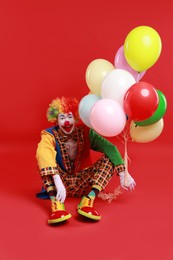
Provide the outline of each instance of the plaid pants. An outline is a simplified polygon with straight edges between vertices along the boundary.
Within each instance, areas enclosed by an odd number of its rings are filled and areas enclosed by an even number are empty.
[[[112,163],[106,155],[103,155],[100,159],[96,161],[93,165],[84,169],[79,172],[72,174],[67,173],[64,171],[57,165],[59,172],[61,178],[66,189],[67,196],[74,197],[81,197],[88,194],[90,191],[93,185],[99,185],[102,189],[102,191],[106,187],[114,173],[114,167]],[[56,190],[53,179],[51,175],[47,175],[49,176],[44,176],[42,177],[44,188],[48,191],[52,190]]]

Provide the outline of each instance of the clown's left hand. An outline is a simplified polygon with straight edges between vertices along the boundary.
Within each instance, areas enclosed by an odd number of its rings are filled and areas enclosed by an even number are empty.
[[[127,190],[130,189],[130,191],[133,191],[135,189],[136,183],[135,181],[130,174],[125,172],[125,171],[119,173],[121,187]]]

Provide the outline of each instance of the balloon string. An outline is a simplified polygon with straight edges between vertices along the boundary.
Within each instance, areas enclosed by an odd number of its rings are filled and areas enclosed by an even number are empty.
[[[131,161],[128,155],[128,151],[127,146],[129,137],[130,136],[126,134],[128,133],[124,134],[123,133],[124,143],[123,141],[124,145],[124,159],[125,173],[126,175],[128,172],[128,161]]]
[[[121,136],[122,136],[123,140],[118,136],[116,136],[124,145],[124,157],[125,175],[125,182],[127,178],[128,180],[128,161],[130,161],[130,158],[128,156],[127,145],[130,137],[129,124],[130,126],[130,121],[129,119],[126,130],[124,130]],[[107,202],[107,203],[111,203],[113,201],[111,200],[116,200],[117,196],[120,196],[118,195],[123,194],[123,190],[121,186],[120,185],[111,193],[112,192],[107,193],[103,191],[101,191],[98,195],[99,198]]]
[[[124,137],[125,140],[124,141],[125,148],[123,149],[125,149],[124,152],[124,160],[125,170],[126,174],[128,171],[128,159],[127,146],[127,138]]]
[[[111,200],[116,200],[117,196],[120,196],[118,195],[123,194],[123,191],[121,186],[120,185],[112,192],[114,193],[107,193],[103,191],[102,191],[98,194],[98,198],[99,198],[107,202],[107,203],[111,203],[113,201]]]
[[[128,171],[128,161],[131,161],[129,157],[128,156],[128,152],[127,145],[130,138],[130,133],[131,121],[132,120],[128,119],[126,127],[122,133],[121,135],[123,139],[122,141],[121,139],[118,135],[117,137],[124,145],[124,160],[125,172],[127,175]]]

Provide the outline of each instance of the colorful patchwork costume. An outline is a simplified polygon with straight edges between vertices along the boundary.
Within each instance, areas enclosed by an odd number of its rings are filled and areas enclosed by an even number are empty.
[[[43,183],[43,187],[47,194],[50,198],[52,203],[52,213],[47,223],[51,224],[66,220],[71,217],[71,214],[66,211],[65,208],[64,203],[66,196],[83,197],[78,207],[78,213],[84,216],[98,221],[101,217],[97,210],[93,209],[93,203],[95,198],[99,191],[104,190],[114,173],[115,172],[119,174],[124,171],[124,162],[116,146],[111,143],[83,124],[77,123],[68,123],[75,113],[69,107],[69,110],[61,109],[63,110],[56,114],[56,119],[61,115],[64,123],[61,124],[60,118],[58,122],[59,124],[42,131],[41,134],[41,140],[38,146],[36,156],[41,176]],[[90,155],[90,149],[100,152],[103,154],[100,159],[93,164]],[[52,107],[52,103],[49,109],[49,117]],[[65,98],[57,99],[59,101],[65,100]],[[70,111],[70,119],[64,117],[69,116]],[[55,181],[58,176],[59,180]]]

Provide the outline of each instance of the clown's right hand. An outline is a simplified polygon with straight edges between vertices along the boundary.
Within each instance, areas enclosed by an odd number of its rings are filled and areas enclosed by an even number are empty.
[[[59,175],[58,174],[54,174],[56,175],[53,175],[53,179],[55,184],[55,186],[57,190],[56,201],[57,199],[60,203],[64,203],[66,196],[66,190],[62,181]]]
[[[134,179],[132,177],[128,172],[122,171],[124,172],[120,172],[119,174],[121,187],[127,190],[130,189],[130,191],[133,191],[135,189],[136,183]]]

